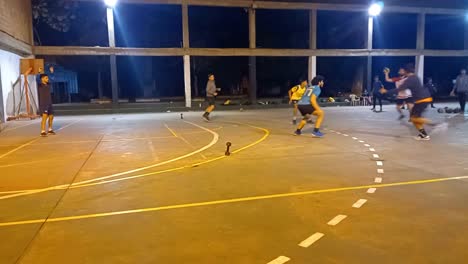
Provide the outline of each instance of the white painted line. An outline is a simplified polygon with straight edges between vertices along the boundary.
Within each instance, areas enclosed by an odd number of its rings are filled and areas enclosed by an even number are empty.
[[[335,132],[340,135],[343,133],[339,132]]]
[[[382,183],[382,178],[380,177],[376,177],[375,179],[375,183]]]
[[[368,149],[372,152],[373,152],[377,151],[373,148],[370,148]]]
[[[376,161],[377,166],[383,166],[383,162],[381,161]]]
[[[334,226],[338,224],[348,216],[345,215],[338,215],[335,217],[326,224],[333,226]]]
[[[377,173],[382,174],[384,173],[384,169],[377,169]]]
[[[291,259],[290,258],[283,256],[281,256],[267,263],[268,264],[282,264],[287,262]]]
[[[352,138],[353,140],[357,140],[359,138],[353,137]]]
[[[369,188],[367,191],[367,193],[371,194],[376,193],[374,192],[378,189],[374,188]]]
[[[359,200],[355,203],[354,203],[352,207],[355,208],[359,208],[363,206],[361,205],[363,205],[368,201],[365,199],[361,199]]]
[[[318,232],[314,234],[300,243],[299,245],[300,247],[307,248],[316,242],[324,236],[324,234],[322,233],[318,233]]]
[[[380,158],[378,154],[373,154],[373,157],[376,158]]]
[[[334,130],[330,130],[330,132],[336,132]]]
[[[364,144],[365,147],[370,147],[370,145],[368,144]]]
[[[343,135],[343,136],[348,137],[350,135],[344,134]]]
[[[365,141],[360,140],[359,142],[361,143],[365,143]]]

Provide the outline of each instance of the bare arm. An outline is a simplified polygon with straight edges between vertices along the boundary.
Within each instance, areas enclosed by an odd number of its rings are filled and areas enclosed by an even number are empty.
[[[384,72],[385,76],[386,83],[387,82],[392,83],[396,82],[394,80],[393,81],[391,77],[390,79],[389,72]]]

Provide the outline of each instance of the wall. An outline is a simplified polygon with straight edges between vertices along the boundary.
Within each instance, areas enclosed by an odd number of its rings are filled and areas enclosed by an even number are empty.
[[[0,30],[16,39],[28,44],[32,44],[32,21],[31,0],[0,0]]]
[[[20,66],[19,66],[21,57],[15,54],[6,51],[0,50],[0,64],[1,84],[4,110],[0,112],[4,113],[0,120],[0,121],[5,120],[9,116],[15,115],[15,104],[17,105],[20,100],[21,96],[20,88],[22,84],[18,80],[20,73]],[[37,105],[37,87],[35,79],[35,76],[29,76],[28,80],[29,80],[30,85],[33,92],[33,100],[36,101],[33,105]],[[25,109],[25,107],[22,107],[22,113]],[[35,110],[36,106],[33,106],[33,110]]]

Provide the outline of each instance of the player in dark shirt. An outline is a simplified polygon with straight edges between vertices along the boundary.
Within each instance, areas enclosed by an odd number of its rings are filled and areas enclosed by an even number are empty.
[[[419,140],[430,140],[430,138],[424,127],[425,125],[429,125],[434,127],[433,132],[434,134],[434,130],[443,130],[447,129],[447,123],[435,124],[430,120],[423,118],[423,114],[427,107],[433,100],[430,92],[422,83],[418,76],[415,75],[415,70],[413,64],[408,64],[403,70],[404,74],[407,78],[405,82],[395,89],[390,92],[396,92],[404,91],[408,89],[410,90],[414,99],[414,106],[411,110],[411,116],[410,120],[419,131],[419,135],[414,139]],[[389,92],[386,89],[382,88],[381,91],[382,94]]]
[[[54,112],[52,104],[51,91],[49,83],[49,77],[45,74],[41,74],[40,79],[41,81],[38,88],[39,106],[39,113],[42,117],[41,128],[41,136],[55,135],[53,128]],[[47,120],[49,128],[46,133],[46,126]]]

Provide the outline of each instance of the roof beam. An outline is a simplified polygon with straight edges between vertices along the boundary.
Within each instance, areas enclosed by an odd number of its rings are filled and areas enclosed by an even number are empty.
[[[331,56],[349,57],[358,56],[415,56],[419,55],[432,56],[457,57],[464,56],[468,57],[468,50],[402,50],[378,49],[370,51],[366,49],[320,49],[316,50],[304,49],[267,49],[259,48],[255,49],[243,48],[183,48],[125,48],[91,47],[37,46],[33,48],[35,55],[81,56],[85,55],[92,56],[107,56],[111,55],[124,56],[181,56],[185,55],[196,56],[252,56],[285,57]]]
[[[32,53],[32,49],[31,45],[28,44],[15,38],[8,34],[2,31],[0,31],[0,49],[2,49],[19,55],[24,56],[31,55]]]

